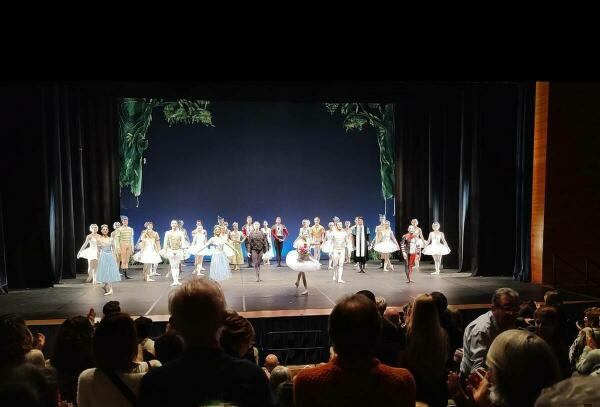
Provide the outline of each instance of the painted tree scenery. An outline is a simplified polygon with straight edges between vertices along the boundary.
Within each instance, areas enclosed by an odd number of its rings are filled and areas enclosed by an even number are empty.
[[[393,104],[367,103],[324,103],[330,114],[340,113],[344,119],[343,124],[347,132],[351,130],[355,130],[362,131],[364,126],[368,125],[376,130],[380,156],[380,170],[382,185],[382,192],[384,199],[388,199],[394,196],[394,187],[395,183],[394,170],[394,157],[392,144],[394,129],[394,111]]]
[[[148,148],[147,133],[151,123],[154,109],[161,109],[169,125],[186,124],[200,124],[206,126],[213,126],[211,113],[208,109],[210,102],[202,100],[195,100],[179,99],[175,101],[165,101],[161,99],[145,99],[125,98],[122,102],[120,112],[119,150],[121,162],[119,182],[121,188],[128,187],[133,195],[139,199],[142,189],[142,167],[144,163],[143,155]]]

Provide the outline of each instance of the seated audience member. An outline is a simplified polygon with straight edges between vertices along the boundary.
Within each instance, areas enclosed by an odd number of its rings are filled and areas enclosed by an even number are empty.
[[[153,322],[150,318],[145,317],[141,316],[143,317],[139,317],[135,320],[135,324],[139,341],[139,346],[138,361],[149,361],[156,358],[155,356],[154,341],[150,338],[152,330]]]
[[[15,314],[5,314],[0,316],[0,380],[13,368],[22,364],[26,363],[26,356],[32,349],[33,337],[23,318]]]
[[[230,356],[219,347],[219,335],[227,314],[225,298],[219,284],[209,279],[192,279],[184,282],[182,286],[172,291],[169,300],[169,308],[172,318],[172,327],[185,339],[186,349],[183,356],[161,367],[154,369],[143,378],[140,394],[140,406],[197,406],[211,403],[224,402],[242,406],[272,406],[267,379],[261,369],[251,362]]]
[[[409,370],[386,366],[372,356],[380,335],[381,325],[381,317],[374,302],[365,296],[357,294],[341,300],[334,308],[329,318],[329,335],[337,356],[329,363],[313,368],[300,371],[294,381],[294,397],[297,407],[342,406],[365,406],[369,405],[386,406],[415,406],[415,381]]]
[[[224,323],[223,329],[221,333],[220,342],[221,346],[225,352],[231,356],[238,358],[246,359],[258,365],[255,357],[253,344],[255,337],[255,332],[253,327],[249,321],[234,311],[228,311]]]
[[[0,380],[0,406],[37,407],[67,407],[67,404],[60,403],[60,398],[56,383],[55,372],[53,369],[39,368],[29,363],[24,363],[9,369],[10,374],[6,377]]]
[[[535,302],[531,300],[532,301],[525,302],[521,304],[518,315],[516,319],[515,326],[519,329],[523,329],[527,330],[531,332],[535,332],[535,328],[534,315],[536,308]]]
[[[119,301],[108,301],[103,307],[103,312],[104,318],[112,313],[119,313],[121,312],[120,303]]]
[[[463,335],[462,337],[463,332],[462,325],[458,327],[453,318],[452,311],[448,309],[448,302],[446,297],[443,293],[433,291],[431,295],[436,304],[439,318],[440,324],[448,336],[451,350],[453,351],[458,348],[462,348]]]
[[[183,338],[178,333],[172,330],[165,333],[156,339],[154,344],[156,355],[156,357],[161,363],[163,365],[179,358],[183,355],[185,348],[185,343]]]
[[[266,355],[264,367],[262,368],[265,373],[267,376],[269,378],[273,369],[279,365],[279,361],[276,355],[272,354]]]
[[[471,386],[464,392],[455,373],[450,373],[448,383],[453,399],[459,407],[476,406],[528,407],[533,405],[543,389],[557,383],[559,379],[559,369],[558,364],[548,344],[540,337],[527,331],[515,329],[511,329],[503,332],[496,337],[490,347],[486,357],[487,372],[482,368],[477,369],[481,378],[476,379],[475,373],[470,376]]]
[[[549,290],[544,295],[544,305],[551,306],[558,310],[560,321],[560,326],[559,330],[564,339],[565,343],[572,343],[578,334],[578,331],[574,321],[568,316],[565,310],[563,299],[559,292],[554,290]]]
[[[600,349],[598,349],[598,342],[600,338],[596,336],[591,328],[587,327],[582,330],[585,335],[585,345],[583,350],[576,365],[576,370],[579,375],[583,375],[600,376]]]
[[[448,336],[440,324],[439,319],[438,308],[432,296],[428,294],[421,294],[414,300],[410,322],[407,326],[407,347],[404,353],[401,365],[409,370],[414,375],[417,391],[415,398],[426,403],[431,407],[446,407],[448,399],[446,380],[447,376],[446,364],[450,354]]]
[[[507,330],[515,328],[515,323],[519,310],[519,296],[517,292],[509,288],[501,288],[496,290],[492,298],[492,309],[474,320],[465,329],[463,340],[463,352],[460,368],[461,377],[466,378],[470,373],[475,372],[477,368],[485,367],[485,360],[488,349],[496,336]]]
[[[93,343],[93,327],[87,318],[82,316],[77,316],[65,320],[61,325],[56,336],[53,349],[49,363],[56,370],[59,390],[62,400],[76,402],[77,387],[79,375],[85,370],[94,366]]]
[[[384,364],[395,367],[399,367],[399,361],[400,353],[405,346],[405,337],[396,326],[388,320],[382,317],[387,306],[387,302],[383,297],[379,297],[379,305],[377,305],[377,299],[371,291],[363,290],[356,293],[362,295],[363,295],[376,304],[378,311],[382,318],[381,336],[376,346],[373,356],[378,359]]]
[[[594,407],[600,405],[600,388],[597,377],[572,377],[559,382],[550,387],[543,389],[535,404],[535,407],[587,407],[585,406]]]
[[[43,349],[45,345],[45,336],[41,333],[32,334],[32,348],[25,356],[27,362],[31,363],[40,368],[46,368],[46,361],[45,357],[43,353]]]
[[[571,370],[568,357],[568,348],[562,337],[560,330],[560,318],[558,312],[554,307],[546,306],[542,306],[535,311],[534,315],[536,334],[545,340],[552,350],[559,364],[561,380],[571,376]]]
[[[392,307],[387,307],[383,315],[383,317],[392,323],[397,328],[399,328],[400,324],[400,316],[399,312],[396,308]]]
[[[569,360],[572,368],[575,369],[580,359],[587,341],[588,332],[596,338],[600,338],[600,308],[596,307],[589,307],[584,312],[584,328],[580,330],[578,335],[570,347],[569,352]]]
[[[292,377],[291,373],[287,367],[283,366],[276,366],[271,373],[269,380],[269,386],[272,398],[276,406],[279,401],[279,396],[276,392],[280,389],[280,385],[285,382],[292,382]]]
[[[128,314],[116,312],[105,316],[97,326],[93,339],[93,348],[96,364],[96,368],[87,369],[82,372],[79,378],[77,393],[77,403],[79,407],[96,406],[130,406],[136,402],[142,377],[152,365],[136,363],[138,351],[138,340],[134,322]]]

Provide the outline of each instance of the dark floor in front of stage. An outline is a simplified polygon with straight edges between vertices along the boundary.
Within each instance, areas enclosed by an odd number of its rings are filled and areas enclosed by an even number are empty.
[[[365,289],[371,290],[375,295],[384,297],[391,306],[402,305],[422,292],[441,291],[446,295],[450,304],[488,304],[495,289],[502,287],[516,288],[523,300],[542,300],[546,288],[533,284],[514,281],[509,277],[472,277],[467,273],[458,273],[454,270],[444,270],[441,275],[430,275],[434,266],[422,263],[421,270],[415,272],[414,283],[407,285],[403,265],[395,265],[395,271],[385,273],[373,262],[368,264],[367,273],[359,275],[351,265],[346,265],[343,277],[347,284],[339,284],[332,281],[332,272],[324,261],[322,270],[308,273],[309,295],[302,296],[302,284],[298,290],[294,285],[297,273],[286,267],[262,267],[261,277],[264,281],[257,284],[253,269],[244,268],[240,271],[234,271],[232,279],[222,283],[229,307],[239,311],[325,309],[330,309],[340,297]],[[104,297],[101,286],[84,283],[86,275],[76,279],[66,280],[52,288],[9,291],[8,295],[0,296],[0,313],[18,312],[26,319],[44,319],[63,318],[86,313],[92,307],[100,315],[103,304],[110,300],[120,300],[123,310],[133,315],[168,315],[168,294],[173,288],[169,286],[171,278],[153,277],[158,281],[146,283],[142,281],[141,268],[132,268],[129,274],[134,278],[114,284],[114,295]],[[594,299],[594,297],[565,293],[565,300],[569,301]],[[192,265],[186,265],[182,280],[191,278]],[[164,275],[167,271],[167,265],[161,265],[158,272]]]

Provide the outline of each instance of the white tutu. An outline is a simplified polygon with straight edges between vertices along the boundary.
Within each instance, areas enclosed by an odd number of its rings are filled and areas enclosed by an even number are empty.
[[[191,255],[186,251],[188,250],[180,249],[175,250],[171,249],[164,249],[164,248],[159,252],[161,256],[167,259],[175,257],[176,258],[181,261],[184,260],[188,259]]]
[[[450,253],[450,251],[449,247],[442,244],[440,243],[434,242],[425,247],[422,251],[422,253],[428,255],[446,255]]]
[[[326,240],[321,246],[321,251],[325,253],[331,253],[333,250],[333,244],[331,240]]]
[[[293,246],[296,250],[297,249],[301,246],[307,243],[302,239],[298,238],[293,242]]]
[[[400,250],[399,246],[394,242],[390,240],[385,240],[383,241],[378,243],[374,245],[373,249],[377,252],[380,253],[392,253],[397,251]]]
[[[88,260],[97,260],[98,258],[98,248],[94,245],[93,247],[91,246],[83,250],[79,253],[77,257],[79,258],[83,258]]]
[[[161,263],[162,259],[160,255],[156,251],[153,247],[147,247],[137,252],[133,255],[133,259],[137,262],[145,264],[154,264]]]
[[[223,245],[223,251],[228,258],[233,256],[235,255],[235,251],[229,246],[227,245]]]
[[[212,248],[208,247],[203,247],[205,248],[201,249],[203,245],[191,245],[187,250],[187,251],[190,255],[201,256],[210,256],[214,253],[213,252]]]
[[[286,263],[292,270],[302,272],[315,271],[319,269],[321,265],[317,260],[309,256],[308,260],[303,261],[299,260],[299,253],[295,250],[290,250],[286,256]]]

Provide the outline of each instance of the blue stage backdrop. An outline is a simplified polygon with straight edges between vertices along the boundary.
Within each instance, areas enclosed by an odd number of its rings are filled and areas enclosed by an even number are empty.
[[[262,223],[266,219],[271,226],[279,215],[291,234],[284,247],[284,256],[298,233],[302,219],[319,216],[324,227],[335,216],[353,223],[355,215],[363,215],[372,233],[384,208],[379,169],[379,153],[375,131],[366,125],[363,131],[345,131],[341,115],[330,115],[322,103],[253,103],[213,102],[210,106],[214,128],[197,125],[168,125],[160,109],[155,111],[148,135],[149,144],[143,169],[143,190],[136,208],[136,200],[125,187],[121,192],[121,212],[129,217],[137,239],[145,221],[152,220],[162,239],[172,219],[182,219],[190,236],[199,218],[210,236],[220,214],[231,224],[236,220],[241,228],[248,214]],[[388,203],[388,218],[393,226],[393,198]]]

